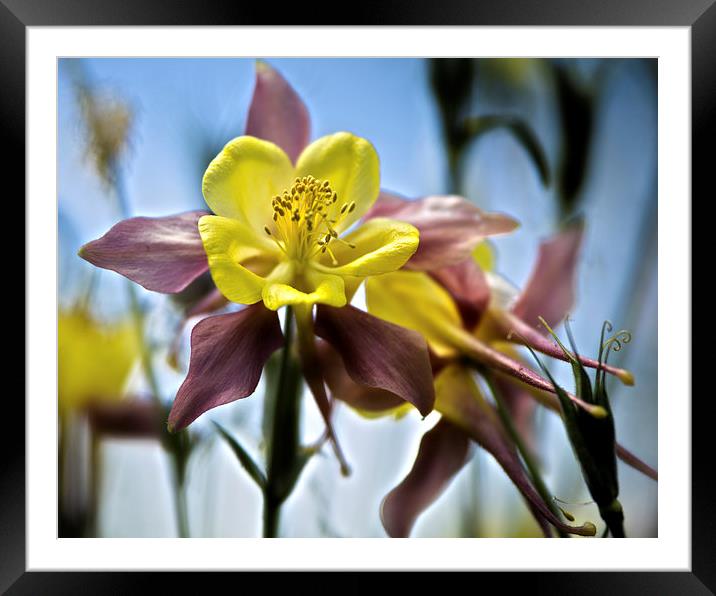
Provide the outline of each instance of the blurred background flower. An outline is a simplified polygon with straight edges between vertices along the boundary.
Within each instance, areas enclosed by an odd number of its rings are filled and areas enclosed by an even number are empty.
[[[137,364],[139,357],[138,339],[130,321],[101,322],[94,319],[90,312],[80,306],[70,310],[61,310],[58,315],[58,393],[60,416],[68,415],[69,411],[82,409],[94,403],[121,400],[124,394],[123,389],[133,365]]]
[[[653,466],[657,467],[656,116],[655,61],[645,60],[560,60],[270,59],[305,101],[312,116],[314,138],[342,129],[371,140],[380,156],[382,187],[410,197],[458,192],[485,210],[507,213],[522,223],[516,233],[494,240],[495,269],[520,288],[526,284],[540,241],[558,231],[574,215],[581,214],[586,221],[572,327],[578,346],[595,346],[602,319],[633,331],[634,341],[611,362],[634,372],[635,388],[608,380],[619,440]],[[228,140],[243,132],[254,84],[253,59],[62,59],[59,66],[58,127],[60,306],[71,312],[85,290],[91,267],[76,256],[78,248],[128,215],[160,216],[204,207],[200,182],[207,165]],[[178,451],[155,439],[107,436],[98,439],[103,464],[96,482],[97,509],[92,531],[101,536],[259,536],[261,524],[261,494],[209,423],[209,417],[231,431],[253,455],[262,453],[262,399],[243,400],[198,421],[191,451]],[[433,416],[422,421],[416,411],[397,419],[369,420],[342,406],[335,412],[335,426],[354,473],[345,479],[329,456],[311,458],[299,486],[285,505],[282,536],[385,536],[378,513],[381,500],[410,470],[422,435],[436,422]],[[478,454],[415,525],[414,536],[494,536],[540,535],[521,498],[490,457]],[[183,301],[143,291],[136,296],[143,315],[143,352],[150,358],[157,390],[138,366],[126,380],[126,394],[152,394],[167,409],[187,371],[188,331],[177,344],[175,334],[187,311]],[[599,519],[585,486],[559,419],[537,412],[535,440],[546,482],[579,523]],[[657,535],[657,484],[620,463],[619,473],[627,536]],[[99,270],[84,316],[93,321],[125,320],[133,305],[120,276]],[[310,399],[303,399],[302,436],[308,442],[322,433],[321,417]],[[184,453],[186,527],[183,533],[174,490],[178,470],[171,453]],[[89,384],[96,371],[82,359],[72,366],[75,385]],[[572,383],[569,365],[549,364],[556,380],[568,389]],[[60,350],[75,330],[60,319]],[[355,304],[365,305],[360,291]]]

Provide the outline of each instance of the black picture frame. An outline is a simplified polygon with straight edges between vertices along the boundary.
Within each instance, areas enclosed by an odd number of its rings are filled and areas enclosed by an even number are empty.
[[[716,136],[716,7],[713,0],[594,0],[582,3],[571,0],[506,0],[487,2],[476,0],[417,0],[402,2],[386,1],[355,4],[354,25],[536,25],[565,26],[691,26],[692,58],[692,194],[713,199],[713,189],[707,190],[714,161],[708,147]],[[299,4],[277,11],[267,4],[170,0],[150,4],[143,0],[0,0],[0,111],[6,154],[0,162],[6,187],[11,184],[13,196],[24,196],[25,178],[19,175],[25,164],[25,80],[26,28],[31,26],[174,25],[240,25],[285,24],[298,24],[319,18],[326,24],[338,24],[343,7],[338,3],[320,9]],[[557,594],[712,594],[716,592],[716,493],[712,470],[713,398],[709,393],[695,394],[692,403],[692,517],[691,572],[611,572],[489,573],[502,590],[525,588]],[[194,574],[35,572],[25,571],[25,466],[24,403],[6,394],[3,405],[5,427],[19,432],[0,432],[2,447],[0,454],[0,590],[9,594],[124,593],[138,589],[200,593],[207,589],[206,579]],[[354,593],[363,592],[378,574],[350,572],[351,577],[321,578],[320,585]],[[293,573],[279,576],[294,589],[314,584],[316,578]],[[422,576],[419,580],[424,589],[434,581],[444,590],[442,579]],[[689,400],[691,394],[664,398]],[[466,580],[482,582],[483,577]],[[33,313],[25,312],[26,322]]]

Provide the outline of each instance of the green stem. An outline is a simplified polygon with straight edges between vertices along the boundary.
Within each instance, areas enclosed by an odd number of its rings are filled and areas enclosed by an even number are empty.
[[[600,506],[600,514],[606,525],[609,531],[614,538],[624,538],[626,537],[623,525],[624,517],[622,506],[616,498],[610,506],[602,508]]]
[[[178,482],[175,488],[177,500],[177,518],[179,537],[186,538],[190,536],[189,531],[186,498],[184,490],[183,483]]]
[[[553,500],[552,496],[545,483],[531,453],[516,428],[514,422],[501,394],[497,387],[491,374],[483,370],[481,372],[486,381],[495,400],[497,407],[498,414],[511,439],[517,448],[520,455],[526,467],[536,489],[543,501],[558,519],[560,518],[560,513]],[[565,532],[558,530],[560,537],[568,537]]]
[[[153,400],[157,406],[162,407],[159,387],[152,361],[151,352],[145,339],[145,322],[144,313],[140,304],[133,282],[126,280],[127,289],[130,305],[130,310],[138,339],[140,344],[140,354],[142,365],[150,391]]]
[[[295,401],[295,396],[291,395],[289,390],[290,382],[290,356],[293,334],[293,311],[289,305],[286,309],[284,328],[284,346],[281,356],[279,375],[273,407],[268,445],[268,460],[266,484],[264,494],[263,536],[267,538],[277,537],[282,500],[279,496],[281,480],[278,476],[283,468],[284,459],[288,456],[291,461],[295,460],[296,452],[287,454],[282,450],[277,449],[277,443],[282,440],[283,429],[286,422],[284,414],[294,419],[288,422],[293,426],[297,426],[297,413],[292,407],[290,401]]]
[[[280,516],[280,511],[281,505],[277,501],[266,494],[264,494],[264,505],[263,528],[263,538],[274,538],[278,537],[278,527]]]

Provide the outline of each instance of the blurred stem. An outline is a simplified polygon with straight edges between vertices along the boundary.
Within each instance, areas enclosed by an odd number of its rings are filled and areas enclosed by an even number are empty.
[[[176,436],[170,436],[164,424],[160,424],[161,442],[171,456],[175,477],[175,499],[177,515],[177,525],[180,538],[188,537],[188,520],[184,488],[184,483],[187,459],[188,443],[188,435],[186,430],[177,431]],[[146,338],[145,314],[140,303],[137,291],[133,282],[126,280],[126,284],[131,314],[140,345],[140,355],[143,369],[149,388],[152,399],[161,413],[165,411],[161,397],[161,393],[152,361],[152,354]],[[117,162],[113,161],[110,166],[110,177],[123,219],[131,217],[128,198],[121,169]]]
[[[90,304],[96,288],[99,275],[99,269],[93,267],[90,271],[86,286],[77,303],[80,310],[84,312],[89,312]]]
[[[560,513],[553,500],[552,496],[545,483],[542,477],[538,467],[529,449],[525,444],[515,426],[513,419],[491,374],[484,370],[480,370],[481,373],[485,379],[495,400],[500,418],[511,439],[517,448],[520,455],[527,469],[535,487],[545,504],[559,520]],[[565,532],[558,530],[560,537],[568,537]]]
[[[180,537],[190,537],[186,499],[186,495],[184,490],[186,467],[190,448],[189,441],[189,435],[185,430],[171,436],[171,440],[165,442],[168,446],[168,450],[172,455],[172,459],[175,469],[175,488],[178,532]],[[164,433],[168,434],[165,428]]]
[[[469,482],[466,484],[468,500],[461,509],[461,514],[459,519],[460,525],[460,537],[470,538],[481,537],[484,531],[482,525],[479,504],[481,500],[477,496],[482,485],[481,477],[484,473],[482,467],[482,452],[478,449],[469,464],[468,473]]]
[[[68,493],[70,482],[66,479],[70,472],[69,465],[72,458],[70,452],[71,444],[69,437],[71,426],[68,412],[60,413],[59,421],[58,469],[60,473],[58,477],[58,509],[59,513],[58,528],[58,537],[62,538],[73,537],[87,537],[87,519],[85,515],[78,519],[77,513],[70,505],[70,499]]]
[[[86,537],[97,537],[99,526],[98,520],[99,506],[99,494],[101,467],[101,460],[100,443],[99,439],[94,432],[90,428],[90,451],[89,455],[90,461],[90,480],[87,525]]]
[[[614,538],[624,538],[626,537],[623,525],[624,519],[623,509],[619,501],[615,499],[611,505],[607,507],[600,507],[599,511],[602,518],[605,522],[609,531]]]
[[[274,411],[271,417],[271,424],[268,447],[268,460],[266,484],[264,494],[263,536],[267,538],[273,538],[278,536],[278,530],[282,500],[279,496],[280,492],[278,486],[281,482],[281,478],[277,478],[277,471],[282,467],[276,458],[285,456],[276,449],[277,443],[282,440],[281,431],[285,422],[283,413],[296,414],[290,402],[295,401],[296,397],[290,389],[289,375],[290,355],[293,333],[293,310],[289,305],[286,309],[284,328],[284,347],[282,352],[276,394],[273,405]],[[294,415],[291,424],[298,424],[297,416]],[[295,459],[295,453],[288,456]]]
[[[461,178],[461,170],[462,150],[452,147],[447,147],[446,150],[448,157],[448,186],[447,190],[448,194],[461,194],[461,186],[460,182]]]
[[[151,357],[151,352],[145,338],[145,328],[144,313],[139,302],[136,289],[133,282],[126,280],[126,284],[130,305],[130,309],[133,321],[140,345],[140,354],[143,368],[150,390],[151,396],[156,405],[161,408],[162,404],[159,388]]]

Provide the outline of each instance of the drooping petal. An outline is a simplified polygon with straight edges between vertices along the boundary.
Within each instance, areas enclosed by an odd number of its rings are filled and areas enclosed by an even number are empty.
[[[334,308],[321,305],[316,312],[315,333],[330,343],[341,356],[347,371],[353,380],[360,384],[388,391],[411,403],[425,416],[432,410],[434,399],[431,367],[426,343],[418,333],[381,320],[352,306]]]
[[[453,195],[441,196],[431,196],[414,200],[407,200],[383,191],[373,207],[366,215],[366,219],[378,217],[387,217],[413,224],[420,232],[420,245],[408,263],[407,268],[421,270],[430,270],[437,269],[460,262],[468,258],[479,243],[489,236],[511,232],[519,225],[515,220],[503,214],[485,212],[462,197]]]
[[[385,498],[381,506],[381,520],[386,531],[390,537],[408,537],[417,518],[446,489],[450,482],[468,460],[470,443],[468,437],[456,427],[443,418],[428,432],[422,438],[418,454],[410,473]]]
[[[228,302],[227,298],[216,288],[213,288],[194,305],[189,309],[186,312],[185,318],[187,319],[201,315],[205,315],[224,308]]]
[[[276,247],[267,239],[261,238],[246,224],[239,220],[218,216],[204,216],[199,221],[199,229],[213,279],[217,287],[226,298],[236,303],[251,304],[261,299],[261,293],[266,280],[240,264],[255,257],[274,254]]]
[[[317,346],[318,357],[320,361],[324,379],[330,390],[333,398],[340,400],[361,413],[378,414],[387,413],[406,404],[404,400],[390,391],[356,383],[348,373],[341,357],[335,349],[326,341],[320,341]]]
[[[256,61],[256,82],[249,110],[245,133],[249,135],[273,142],[284,150],[291,160],[295,161],[308,142],[310,133],[310,120],[308,110],[297,93],[278,71],[264,61]]]
[[[461,316],[449,293],[424,272],[401,271],[370,278],[366,281],[366,302],[370,313],[389,322],[417,331],[424,337],[437,356],[447,358],[457,354],[458,349],[453,339],[454,333],[463,333]]]
[[[344,306],[347,302],[343,279],[339,276],[320,272],[308,267],[300,276],[295,275],[293,263],[289,262],[282,262],[267,279],[262,295],[263,301],[267,308],[274,310],[287,305],[305,305],[310,307],[314,304],[326,304],[338,307]],[[298,285],[300,289],[294,286]]]
[[[188,373],[175,398],[168,420],[170,430],[178,430],[185,427],[209,409],[229,403],[252,394],[257,386],[264,365],[271,354],[284,344],[277,314],[267,309],[260,303],[237,312],[208,317],[199,322],[191,332],[191,359]]]
[[[165,293],[175,293],[182,290],[209,268],[196,222],[207,212],[203,211],[193,211],[176,215],[156,218],[136,217],[119,222],[100,238],[84,245],[78,253],[81,257],[98,267],[114,271],[150,290]]]
[[[431,271],[429,275],[450,293],[457,306],[462,318],[464,327],[469,330],[474,329],[478,324],[490,301],[490,289],[485,275],[475,261],[470,257],[454,265]]]
[[[550,510],[534,488],[522,465],[514,445],[510,442],[495,410],[485,399],[467,370],[463,366],[451,365],[442,370],[436,379],[436,407],[446,419],[459,428],[493,456],[523,496],[543,529],[545,521],[566,532],[583,535],[594,535],[595,529],[594,524],[588,523],[580,527],[571,527],[561,522]]]
[[[574,291],[576,267],[584,229],[583,224],[579,223],[541,244],[536,265],[525,288],[513,308],[513,312],[524,321],[533,326],[539,326],[538,316],[543,317],[550,326],[554,326],[564,319],[574,302]]]
[[[367,222],[338,242],[331,246],[337,265],[318,264],[321,270],[338,275],[364,277],[379,275],[399,270],[417,249],[419,242],[419,234],[416,228],[409,224],[388,219],[378,218]],[[324,255],[323,263],[330,263],[331,260]]]
[[[230,141],[209,165],[204,175],[202,183],[203,194],[207,204],[215,214],[226,217],[240,220],[256,231],[261,231],[271,220],[273,213],[271,203],[272,198],[290,187],[293,180],[293,167],[289,158],[280,147],[271,142],[248,136],[241,136]]]
[[[299,156],[296,166],[296,175],[300,177],[310,175],[317,179],[327,180],[338,197],[332,217],[345,205],[356,204],[352,211],[346,211],[345,215],[335,226],[337,233],[346,230],[366,212],[376,200],[380,189],[380,172],[378,155],[370,142],[347,132],[339,132],[319,139],[310,144]]]

